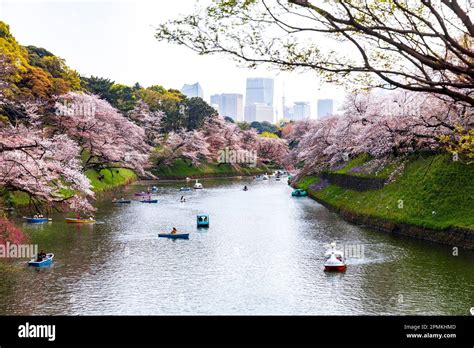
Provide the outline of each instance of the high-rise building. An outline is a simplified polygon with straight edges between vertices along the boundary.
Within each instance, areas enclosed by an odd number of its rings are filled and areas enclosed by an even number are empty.
[[[263,103],[254,103],[251,105],[245,106],[245,120],[247,123],[251,123],[255,121],[262,122],[266,121],[274,124],[274,110],[272,106],[269,106]]]
[[[333,99],[319,99],[318,102],[318,112],[317,117],[318,119],[322,119],[326,117],[332,116],[334,112],[333,109]]]
[[[200,84],[197,81],[197,83],[190,85],[186,84],[182,87],[181,92],[189,98],[198,97],[203,99],[203,90]]]
[[[293,107],[293,111],[292,120],[299,121],[297,120],[309,119],[311,114],[311,110],[310,103],[308,102],[295,102]]]
[[[268,121],[269,115],[271,112],[271,122],[274,122],[273,117],[274,80],[271,78],[248,78],[246,84],[245,117],[246,122],[260,121],[258,122]]]
[[[219,113],[222,117],[223,116],[231,117],[234,121],[238,122],[243,121],[243,94],[229,94],[223,93],[225,94],[217,94],[211,96],[211,105],[216,105]]]

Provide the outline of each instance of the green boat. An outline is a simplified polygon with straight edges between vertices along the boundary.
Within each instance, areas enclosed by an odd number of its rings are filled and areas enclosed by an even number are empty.
[[[300,189],[296,189],[292,192],[292,196],[295,197],[303,197],[308,196],[308,195],[307,191]]]

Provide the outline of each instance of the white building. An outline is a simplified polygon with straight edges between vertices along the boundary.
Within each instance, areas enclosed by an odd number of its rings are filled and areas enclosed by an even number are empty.
[[[245,121],[249,123],[255,121],[264,122],[262,121],[274,122],[274,110],[273,106],[274,92],[274,80],[271,78],[248,78],[246,84],[245,117]]]
[[[226,116],[232,118],[234,121],[239,122],[243,121],[243,94],[227,94],[216,94],[211,96],[211,105],[216,105],[218,111],[221,116],[226,117]]]
[[[186,84],[182,87],[181,92],[189,98],[198,97],[202,99],[203,99],[203,90],[200,84],[197,81],[197,83],[190,85]]]
[[[311,115],[311,107],[309,102],[295,102],[293,108],[292,118],[291,119],[296,121],[300,120],[309,119]]]
[[[274,111],[273,106],[269,106],[265,104],[261,103],[255,103],[245,107],[245,120],[247,123],[251,123],[255,121],[262,122],[266,121],[274,124]]]
[[[334,113],[333,107],[334,104],[333,99],[319,99],[318,102],[318,112],[317,117],[318,119],[322,119],[333,115]]]

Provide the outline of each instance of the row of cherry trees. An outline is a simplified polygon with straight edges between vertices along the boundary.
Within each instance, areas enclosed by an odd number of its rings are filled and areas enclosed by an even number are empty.
[[[226,121],[221,117],[217,116],[206,121],[201,129],[190,131],[185,131],[171,132],[165,136],[161,140],[159,149],[155,155],[156,161],[160,164],[168,165],[173,163],[176,159],[181,158],[188,160],[191,164],[196,165],[205,162],[213,162],[218,161],[222,151],[232,151],[242,154],[242,157],[249,158],[255,155],[258,164],[265,164],[272,163],[280,165],[288,153],[287,142],[283,139],[263,137],[258,134],[255,129],[243,130],[236,125]],[[229,164],[235,167],[238,167],[243,164],[236,161],[230,161]]]
[[[396,156],[426,150],[435,151],[444,146],[443,139],[452,137],[456,129],[472,129],[474,122],[474,116],[471,108],[461,104],[444,100],[431,94],[408,92],[404,91],[380,94],[362,93],[350,95],[346,98],[341,115],[317,121],[304,121],[288,126],[284,131],[285,136],[293,148],[285,161],[288,166],[299,167],[302,173],[315,172],[331,168],[360,154],[366,153],[376,158],[383,158],[391,155]]]
[[[151,166],[150,154],[154,153],[153,163],[160,165],[170,165],[178,158],[188,159],[193,165],[218,160],[220,151],[231,150],[256,154],[259,163],[280,163],[287,153],[286,140],[260,137],[255,130],[244,130],[218,116],[208,119],[201,128],[189,131],[183,130],[167,133],[162,132],[161,123],[164,113],[150,110],[146,103],[140,101],[135,108],[126,114],[121,113],[106,101],[96,96],[80,92],[70,92],[47,102],[25,102],[15,105],[18,118],[5,120],[0,127],[0,186],[9,191],[19,191],[27,193],[32,199],[32,203],[63,203],[75,210],[89,211],[94,209],[89,203],[94,197],[90,183],[84,173],[88,169],[100,170],[107,168],[130,168],[142,176],[153,176],[148,170]],[[2,97],[4,103],[10,102]],[[238,163],[230,163],[238,167]]]
[[[52,106],[51,102],[27,102],[16,105],[19,116],[16,120],[4,120],[0,128],[0,185],[4,190],[25,192],[31,197],[33,203],[61,203],[76,210],[89,211],[94,209],[89,203],[94,197],[90,183],[84,173],[88,169],[99,169],[118,167],[131,169],[142,175],[147,175],[146,169],[149,165],[148,157],[152,147],[147,142],[145,127],[139,125],[143,120],[133,122],[113,108],[109,103],[95,96],[84,93],[71,92],[56,98]]]

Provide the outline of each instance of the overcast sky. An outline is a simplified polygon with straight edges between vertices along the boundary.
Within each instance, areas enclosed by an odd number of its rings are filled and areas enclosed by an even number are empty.
[[[254,70],[239,67],[229,56],[199,56],[186,48],[159,42],[154,38],[154,27],[165,21],[193,11],[196,0],[163,1],[159,0],[137,0],[133,1],[109,0],[0,0],[0,19],[10,25],[13,34],[21,44],[43,47],[66,60],[68,65],[83,75],[92,75],[110,78],[116,82],[130,85],[138,82],[143,86],[160,84],[167,88],[181,89],[182,84],[200,82],[204,90],[205,98],[209,103],[210,94],[221,93],[245,93],[245,82],[247,77],[275,77],[275,102],[280,116],[283,86],[288,106],[295,101],[308,101],[312,103],[312,117],[316,115],[316,99],[330,98],[343,99],[343,91],[328,85],[320,86],[314,74],[280,73],[262,68]]]

